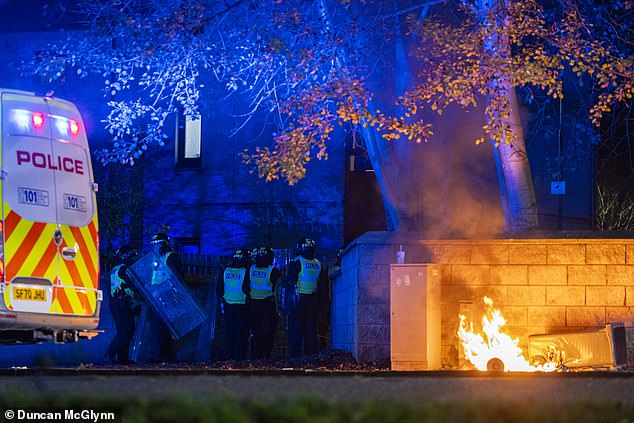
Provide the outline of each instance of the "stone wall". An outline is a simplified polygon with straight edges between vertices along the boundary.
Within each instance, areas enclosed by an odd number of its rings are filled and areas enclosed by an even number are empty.
[[[586,237],[564,238],[469,240],[423,240],[412,234],[399,234],[384,232],[369,232],[351,243],[343,253],[341,273],[333,280],[332,333],[332,346],[352,352],[356,359],[363,362],[388,358],[390,354],[389,265],[396,262],[396,253],[401,245],[406,252],[405,263],[436,263],[442,265],[441,323],[442,327],[442,362],[444,367],[457,367],[460,349],[456,335],[460,313],[466,314],[471,321],[480,322],[483,311],[483,296],[489,296],[506,320],[506,332],[520,339],[520,347],[526,348],[528,335],[590,329],[604,326],[608,322],[624,321],[630,335],[634,310],[634,239],[621,238],[607,239],[592,238],[589,232]],[[634,360],[632,336],[628,336],[628,361]]]

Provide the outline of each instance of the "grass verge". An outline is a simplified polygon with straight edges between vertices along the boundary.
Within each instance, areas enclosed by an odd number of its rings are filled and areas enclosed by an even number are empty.
[[[211,423],[293,423],[297,422],[318,423],[449,423],[492,423],[503,422],[524,423],[634,423],[634,407],[617,403],[585,403],[536,405],[516,403],[465,402],[453,403],[422,402],[417,404],[407,403],[371,401],[359,403],[334,403],[308,398],[299,398],[267,402],[231,399],[227,397],[202,400],[198,397],[183,395],[163,400],[154,400],[142,398],[123,399],[119,398],[49,395],[36,397],[23,393],[6,394],[0,398],[0,414],[5,422],[29,421],[15,417],[11,421],[5,417],[6,410],[29,412],[43,412],[92,410],[96,412],[114,412],[115,420],[98,419],[99,422],[150,423],[192,422]],[[93,416],[73,421],[96,421]],[[70,421],[68,418],[56,421]]]

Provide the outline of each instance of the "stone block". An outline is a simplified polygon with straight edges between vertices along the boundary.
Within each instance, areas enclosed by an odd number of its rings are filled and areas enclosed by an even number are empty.
[[[547,264],[585,264],[585,245],[581,244],[549,244],[547,247],[548,253]]]
[[[546,286],[555,285],[567,285],[567,267],[562,265],[544,265],[540,266],[528,266],[528,285],[542,285]]]
[[[462,301],[473,301],[472,288],[465,285],[441,285],[441,303],[453,303],[457,304]]]
[[[331,314],[332,312],[332,319],[333,325],[344,325],[353,324],[356,311],[356,307],[348,305],[340,307],[336,309],[332,309]]]
[[[606,321],[606,314],[605,307],[566,307],[566,327],[596,327],[605,325]]]
[[[586,264],[625,264],[626,258],[626,250],[624,244],[586,244]]]
[[[366,264],[381,265],[388,265],[396,262],[396,251],[400,247],[393,245],[358,244],[359,254],[359,264],[362,265]]]
[[[356,286],[358,282],[358,278],[359,266],[355,265],[347,269],[343,267],[338,286],[342,288],[340,289],[345,289],[351,287]]]
[[[372,344],[376,345],[387,344],[389,345],[390,341],[390,334],[389,325],[372,325],[366,324],[364,325],[359,325],[357,329],[357,340],[359,344]]]
[[[451,265],[451,284],[480,285],[488,285],[490,278],[490,266],[486,265]]]
[[[607,279],[606,275],[607,271],[605,265],[588,265],[584,266],[576,265],[568,266],[568,285],[606,285]]]
[[[345,309],[346,323],[350,323],[356,325],[357,317],[357,305],[350,305]]]
[[[377,270],[380,266],[368,264],[364,265],[360,265],[358,268],[358,276],[357,283],[359,286],[364,285],[372,285],[377,283]]]
[[[386,344],[359,344],[357,347],[357,354],[355,358],[359,363],[364,363],[381,360],[389,360],[390,356],[390,344],[388,343]]]
[[[420,248],[408,248],[406,251],[406,263],[434,263],[434,256],[432,251],[427,248],[423,248],[419,247]],[[405,251],[405,245],[404,248]]]
[[[581,306],[585,305],[585,295],[586,291],[584,286],[546,286],[546,304],[549,306]]]
[[[505,320],[507,326],[526,326],[528,321],[527,306],[504,306],[500,308],[500,311]]]
[[[506,304],[507,300],[507,290],[508,290],[506,286],[482,286],[478,287],[472,287],[472,298],[474,303],[482,303],[485,296],[491,299],[494,305],[501,305]]]
[[[340,324],[336,326],[333,326],[332,334],[333,340],[333,346],[335,342],[338,344],[353,343],[355,338],[354,335],[354,325],[350,323],[351,324]]]
[[[508,246],[504,244],[473,244],[471,248],[471,264],[509,264],[509,255]]]
[[[546,264],[548,252],[546,245],[520,244],[509,245],[509,264]]]
[[[344,253],[341,257],[342,266],[341,264],[342,269],[351,269],[359,264],[359,248],[357,245],[346,251]]]
[[[508,305],[532,305],[541,306],[546,305],[546,287],[540,286],[507,286],[506,303]]]
[[[386,265],[376,265],[374,271],[375,269],[376,275],[376,282],[380,284],[390,284],[390,266]]]
[[[390,325],[390,308],[389,304],[380,305],[374,304],[376,305],[359,305],[357,308],[357,322],[360,327],[367,325]]]
[[[550,327],[555,326],[565,326],[566,322],[566,308],[562,306],[555,307],[549,306],[543,307],[528,307],[528,326],[546,326]]]
[[[453,302],[451,303],[445,303],[441,304],[441,320],[445,320],[447,316],[451,316],[455,315],[456,316],[459,314],[460,310],[459,304],[457,302]]]
[[[448,323],[455,327],[455,329],[458,329],[458,323],[460,320],[459,316],[461,312],[460,308],[456,307],[452,304],[443,304],[440,309],[440,320],[443,325]]]
[[[354,347],[352,342],[345,342],[333,337],[332,344],[332,348],[335,349],[344,351],[353,352]]]
[[[617,286],[586,286],[586,305],[593,306],[625,306],[625,287]]]
[[[458,324],[454,324],[451,322],[442,322],[441,327],[441,344],[450,343],[453,338],[455,338],[458,328]]]
[[[347,293],[347,290],[337,290],[332,293],[332,300],[331,307],[333,311],[338,311],[344,308],[348,305],[349,301]]]
[[[380,284],[376,283],[378,284],[360,286],[358,292],[358,300],[359,304],[389,304],[390,300],[390,284]]]
[[[633,307],[634,307],[634,287],[626,287],[626,306]]]
[[[471,247],[467,245],[457,245],[446,244],[442,245],[434,245],[432,249],[433,255],[433,259],[435,263],[452,264],[469,264],[471,261]]]
[[[625,249],[626,247],[626,264],[633,265],[634,265],[634,244],[629,243],[631,244],[626,244]]]
[[[634,307],[606,307],[606,323],[617,322],[624,322],[626,325],[634,319]]]
[[[452,266],[450,265],[440,265],[440,273],[441,283],[444,284],[450,284],[452,280]]]
[[[528,266],[524,265],[490,265],[490,284],[495,285],[499,284],[504,285],[528,285]]]
[[[611,285],[634,286],[634,266],[628,265],[606,265],[607,275],[607,284]]]

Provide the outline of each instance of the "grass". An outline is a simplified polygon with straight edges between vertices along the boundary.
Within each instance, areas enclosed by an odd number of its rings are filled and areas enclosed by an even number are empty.
[[[554,403],[537,407],[531,404],[478,402],[444,403],[427,402],[416,404],[393,402],[370,401],[359,403],[334,403],[308,398],[302,398],[264,402],[232,399],[228,397],[202,400],[198,397],[184,395],[162,400],[153,400],[135,397],[129,399],[79,396],[73,397],[56,395],[30,396],[23,393],[11,393],[0,397],[0,416],[4,415],[5,410],[35,410],[40,412],[90,409],[96,411],[114,411],[117,422],[134,423],[208,422],[213,423],[294,423],[298,422],[319,423],[466,423],[594,423],[634,423],[634,407],[616,403],[579,403],[560,405]]]

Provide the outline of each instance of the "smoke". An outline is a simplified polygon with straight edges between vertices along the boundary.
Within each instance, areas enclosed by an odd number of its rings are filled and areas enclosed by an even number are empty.
[[[428,143],[396,147],[406,148],[411,151],[409,166],[412,170],[398,172],[402,183],[407,182],[412,188],[400,206],[405,208],[407,215],[413,216],[416,221],[414,226],[420,229],[427,239],[466,238],[479,238],[490,237],[503,232],[504,219],[496,170],[491,145],[487,143],[476,146],[475,140],[482,131],[483,114],[477,111],[469,113],[454,109],[449,109],[440,116],[426,116],[434,124],[434,134]]]

